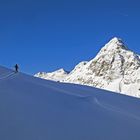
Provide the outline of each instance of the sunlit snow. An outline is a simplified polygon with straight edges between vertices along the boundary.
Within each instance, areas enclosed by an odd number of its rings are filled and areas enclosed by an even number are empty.
[[[55,82],[44,80],[30,76],[20,73],[15,73],[12,71],[2,67],[0,67],[0,139],[3,140],[134,140],[140,140],[140,108],[140,101],[139,99],[111,92],[86,86],[70,84]]]

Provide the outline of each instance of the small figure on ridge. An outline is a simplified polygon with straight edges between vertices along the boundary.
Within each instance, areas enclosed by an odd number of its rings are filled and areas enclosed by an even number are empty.
[[[15,72],[18,72],[19,68],[18,64],[16,64],[15,67]]]

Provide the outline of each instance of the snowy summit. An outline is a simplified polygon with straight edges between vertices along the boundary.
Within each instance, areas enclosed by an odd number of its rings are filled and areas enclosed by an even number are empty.
[[[91,86],[116,92],[132,96],[139,97],[140,97],[140,56],[128,49],[121,39],[115,37],[106,44],[100,51],[95,58],[87,62],[82,62],[75,67],[68,75],[68,73],[62,78],[57,78],[60,82],[73,83]],[[50,78],[46,72],[43,76],[40,75],[36,75],[37,77],[54,80],[55,79],[54,77]]]

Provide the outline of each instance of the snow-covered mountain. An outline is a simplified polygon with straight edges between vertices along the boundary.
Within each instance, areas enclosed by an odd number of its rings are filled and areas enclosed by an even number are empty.
[[[16,73],[8,69],[4,68],[0,66],[0,140],[134,140],[140,140],[140,134],[139,132],[140,128],[140,108],[139,110],[140,103],[139,99],[123,95],[117,94],[107,91],[91,87],[79,85],[69,84],[56,82],[45,80],[31,76],[21,73]],[[86,65],[84,63],[80,65]]]
[[[121,39],[115,37],[104,46],[100,51],[95,58],[88,62],[82,62],[75,67],[71,72],[64,77],[64,79],[56,79],[62,82],[73,83],[91,86],[113,91],[115,92],[124,94],[137,97],[140,97],[140,56],[128,49]],[[52,79],[46,74],[44,75],[45,79]],[[42,75],[37,77],[42,77],[43,79]]]
[[[34,75],[37,77],[41,77],[39,78],[50,80],[56,81],[60,81],[64,80],[68,75],[68,71],[67,73],[64,69],[60,69],[53,72],[49,73],[44,72],[40,72]]]

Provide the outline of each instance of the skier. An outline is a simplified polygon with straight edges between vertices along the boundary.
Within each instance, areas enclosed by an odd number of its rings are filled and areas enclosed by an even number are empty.
[[[19,67],[17,63],[15,66],[15,72],[18,72]]]

